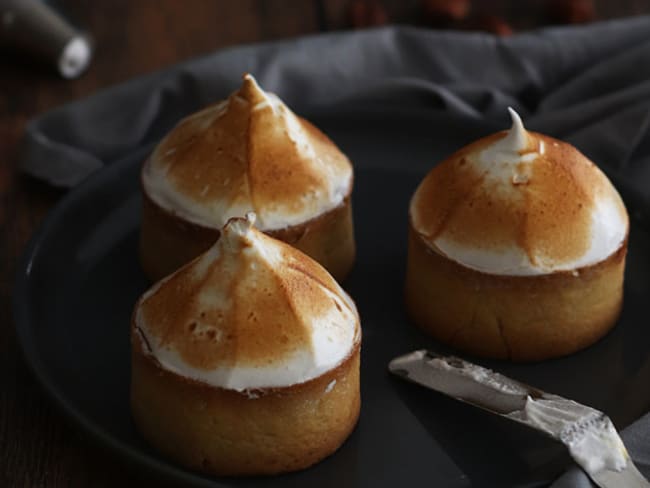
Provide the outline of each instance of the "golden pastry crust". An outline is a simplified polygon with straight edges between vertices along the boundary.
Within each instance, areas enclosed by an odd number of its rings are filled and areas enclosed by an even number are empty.
[[[627,245],[627,237],[616,252],[601,262],[575,270],[528,276],[512,276],[488,274],[464,266],[440,254],[410,224],[405,295],[407,309],[414,322],[442,342],[469,353],[480,356],[518,361],[536,361],[570,354],[595,342],[607,333],[615,323],[619,315],[623,299],[623,278]]]
[[[155,203],[143,187],[143,200],[140,241],[140,261],[146,276],[154,282],[175,271],[212,246],[219,237],[219,230],[190,222],[172,213]],[[285,242],[302,251],[325,267],[338,282],[344,280],[352,268],[356,254],[353,225],[351,199],[349,194],[339,206],[315,218],[301,224],[264,233]]]
[[[356,344],[350,354],[339,366],[312,380],[288,387],[263,389],[241,392],[211,386],[179,375],[163,369],[155,359],[144,351],[142,341],[133,322],[132,327],[132,365],[131,406],[136,425],[147,441],[167,456],[189,468],[220,476],[259,475],[270,475],[306,468],[335,452],[351,433],[358,419],[360,408],[359,377],[360,343]]]

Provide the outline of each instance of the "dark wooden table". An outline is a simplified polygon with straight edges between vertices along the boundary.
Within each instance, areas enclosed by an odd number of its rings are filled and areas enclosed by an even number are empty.
[[[13,326],[11,306],[12,285],[18,259],[31,235],[48,210],[61,198],[64,193],[15,172],[20,144],[26,120],[57,105],[85,96],[110,85],[228,45],[301,35],[344,25],[348,0],[282,0],[154,0],[90,2],[83,0],[66,0],[58,2],[71,17],[89,30],[96,39],[97,49],[90,70],[78,80],[64,81],[44,69],[29,65],[5,54],[0,55],[0,406],[0,486],[97,487],[149,485],[151,480],[114,458],[92,443],[65,421],[62,415],[54,409],[31,375],[19,352]],[[641,10],[639,2],[621,0],[620,4],[632,12]],[[608,16],[626,11],[611,12],[611,6]]]

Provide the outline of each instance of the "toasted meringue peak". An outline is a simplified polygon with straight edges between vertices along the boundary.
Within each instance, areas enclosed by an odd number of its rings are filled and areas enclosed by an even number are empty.
[[[251,230],[256,220],[256,214],[253,212],[248,212],[245,216],[245,218],[231,218],[226,224],[222,230],[221,235],[221,239],[223,239],[223,247],[237,250],[249,245],[251,245]]]
[[[542,154],[544,150],[542,141],[536,141],[528,132],[525,128],[520,117],[510,106],[508,109],[512,119],[512,125],[510,129],[505,132],[505,136],[485,148],[475,155],[477,162],[481,165],[483,170],[491,174],[497,172],[499,167],[505,167],[505,169],[510,170],[509,165],[520,163],[529,163],[533,161]]]
[[[260,232],[253,227],[255,216],[250,214],[245,218],[232,218],[222,230],[222,238],[207,252],[156,285],[143,296],[136,307],[135,321],[143,349],[155,358],[162,367],[179,375],[215,386],[240,391],[252,389],[290,386],[319,376],[336,367],[346,359],[360,339],[359,319],[354,303],[327,272],[313,260],[295,249]]]
[[[502,139],[502,143],[506,146],[510,146],[515,151],[524,151],[528,145],[528,134],[519,115],[512,107],[507,107],[512,120],[512,125],[506,136]]]
[[[618,250],[628,235],[628,216],[620,196],[606,176],[589,160],[571,145],[541,134],[526,131],[518,115],[510,108],[513,123],[511,129],[479,140],[461,149],[431,171],[424,179],[414,194],[410,208],[411,221],[415,230],[433,247],[451,259],[471,268],[494,274],[509,275],[533,275],[576,269],[600,262]]]
[[[213,228],[221,228],[229,219],[252,211],[258,215],[257,227],[263,230],[273,230],[303,223],[336,207],[350,194],[352,185],[352,165],[342,152],[321,132],[307,121],[297,116],[275,95],[264,91],[250,74],[245,74],[240,88],[223,101],[185,118],[160,142],[143,168],[142,177],[144,190],[158,205],[194,223]]]
[[[239,95],[254,106],[260,103],[269,103],[270,100],[267,94],[262,90],[253,76],[247,73],[243,77],[243,82],[238,94]]]

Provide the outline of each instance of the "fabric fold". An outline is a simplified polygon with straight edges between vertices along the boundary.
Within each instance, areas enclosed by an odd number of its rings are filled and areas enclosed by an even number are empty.
[[[156,141],[183,116],[225,96],[236,87],[243,72],[250,71],[271,91],[275,91],[299,112],[312,112],[324,107],[358,104],[389,105],[399,103],[403,109],[427,109],[482,119],[489,125],[505,120],[504,104],[516,105],[531,127],[553,134],[577,132],[590,117],[566,109],[585,100],[585,86],[596,80],[599,86],[616,88],[616,92],[625,92],[629,85],[621,75],[621,63],[632,68],[629,75],[643,85],[650,69],[646,52],[639,43],[646,40],[650,20],[646,17],[575,28],[554,28],[502,39],[487,34],[440,32],[404,27],[391,27],[367,31],[333,34],[227,49],[125,83],[44,114],[29,123],[25,135],[26,150],[21,165],[25,171],[58,186],[74,186],[102,165],[121,158],[138,148]],[[640,86],[629,97],[644,95],[648,87]],[[557,126],[558,110],[564,123]],[[617,69],[608,70],[609,62]]]

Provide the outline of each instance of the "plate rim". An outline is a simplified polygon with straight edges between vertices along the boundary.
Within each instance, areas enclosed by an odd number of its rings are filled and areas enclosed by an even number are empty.
[[[71,424],[72,427],[83,433],[99,447],[105,448],[119,460],[136,469],[166,480],[190,483],[194,486],[219,487],[225,488],[233,485],[225,478],[214,477],[190,471],[163,457],[159,457],[117,437],[99,423],[94,421],[77,406],[56,386],[56,380],[47,370],[36,348],[35,320],[29,305],[33,296],[31,280],[32,266],[41,256],[42,245],[57,229],[62,217],[90,195],[96,189],[117,179],[144,158],[154,144],[147,144],[132,151],[127,155],[112,162],[91,175],[63,196],[50,210],[36,228],[17,263],[14,278],[13,294],[11,298],[12,313],[18,346],[29,369],[55,406]],[[375,171],[402,172],[404,169],[374,168]],[[644,227],[641,220],[630,218],[638,225]],[[367,170],[372,168],[359,168],[359,170]],[[242,478],[247,481],[255,478]]]
[[[11,302],[16,340],[25,363],[38,384],[44,390],[56,409],[64,418],[101,448],[107,448],[116,458],[137,469],[143,469],[157,477],[162,476],[171,481],[191,482],[195,486],[202,486],[216,488],[226,488],[232,485],[224,484],[219,478],[207,478],[203,475],[189,471],[168,461],[162,461],[136,447],[117,438],[100,425],[93,421],[71,402],[66,397],[55,385],[55,381],[48,373],[36,350],[33,329],[34,322],[29,305],[30,291],[30,281],[33,265],[39,258],[42,244],[56,228],[56,224],[65,213],[90,194],[93,189],[119,175],[137,163],[138,158],[149,149],[149,145],[138,149],[122,159],[109,164],[87,178],[61,198],[47,214],[31,237],[17,264],[13,282],[13,294]]]

